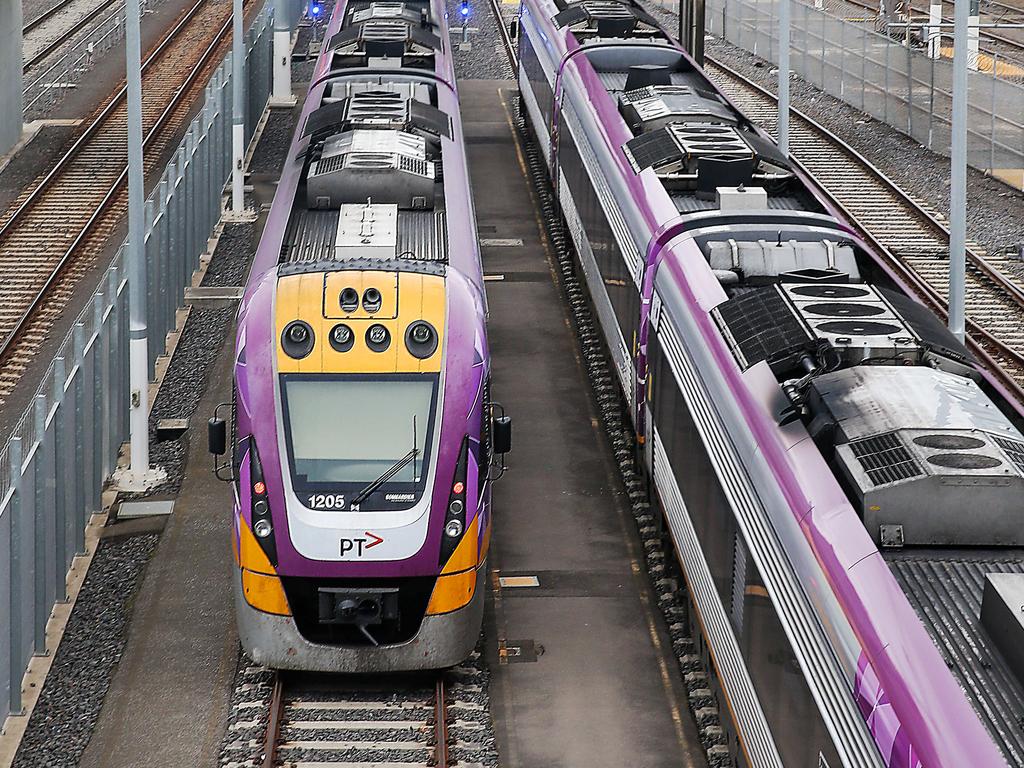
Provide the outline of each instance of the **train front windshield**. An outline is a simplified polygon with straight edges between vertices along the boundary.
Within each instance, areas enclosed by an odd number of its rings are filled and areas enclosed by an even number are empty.
[[[421,496],[429,467],[437,393],[438,375],[282,375],[283,409],[291,475],[296,494],[309,508],[344,509],[362,506],[378,509],[409,508]]]

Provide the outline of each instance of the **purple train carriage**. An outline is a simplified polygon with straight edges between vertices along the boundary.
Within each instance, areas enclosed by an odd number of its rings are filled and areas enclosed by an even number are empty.
[[[218,468],[236,484],[233,539],[237,617],[242,646],[253,660],[275,668],[336,672],[401,671],[450,667],[466,658],[476,644],[482,620],[485,566],[491,529],[490,490],[512,438],[509,421],[489,399],[489,365],[483,281],[443,2],[423,0],[395,2],[339,2],[325,32],[325,41],[240,306],[235,354],[231,462]],[[227,450],[226,419],[211,419],[211,452]]]
[[[989,372],[908,290],[915,276],[865,245],[824,193],[747,120],[654,19],[631,0],[523,0],[519,35],[521,108],[541,150],[635,425],[642,461],[684,569],[692,605],[691,622],[718,701],[732,764],[748,766],[955,768],[1024,765],[1024,514],[1024,444],[1020,392]]]

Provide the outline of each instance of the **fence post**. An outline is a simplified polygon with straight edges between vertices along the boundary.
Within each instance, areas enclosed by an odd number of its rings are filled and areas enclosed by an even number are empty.
[[[67,603],[66,575],[69,559],[67,549],[67,495],[64,482],[60,483],[60,490],[57,490],[56,475],[57,467],[62,466],[66,459],[66,449],[67,435],[65,421],[64,389],[66,381],[66,372],[65,357],[57,356],[54,361],[53,370],[53,400],[56,407],[52,424],[54,435],[52,454],[55,460],[53,475],[54,479],[54,505],[55,519],[54,552],[55,601],[59,603]],[[66,468],[63,476],[66,480]]]
[[[75,378],[74,408],[75,416],[75,457],[84,457],[84,451],[86,446],[85,435],[91,425],[87,424],[85,402],[86,373],[85,368],[85,323],[77,322],[74,327],[73,334],[75,365],[78,369]],[[86,496],[84,462],[81,462],[79,470],[74,472],[74,509],[72,510],[75,524],[75,542],[77,554],[86,555],[85,540]]]
[[[104,480],[103,465],[103,437],[105,416],[102,393],[108,379],[109,355],[101,348],[103,342],[102,327],[103,305],[101,295],[94,295],[93,303],[94,313],[94,330],[96,337],[93,346],[92,364],[93,380],[92,403],[93,414],[92,445],[93,456],[92,513],[102,510],[102,485]],[[147,395],[143,390],[142,397]]]
[[[883,112],[883,119],[888,124],[889,79],[890,61],[890,49],[891,47],[889,33],[889,26],[887,22],[885,29],[886,29],[885,40],[885,54],[884,77]]]
[[[992,74],[991,81],[992,85],[991,106],[990,151],[990,171],[994,171],[996,166],[995,150],[996,142],[996,123],[995,119],[996,109],[996,88],[998,56],[998,52],[993,52],[992,57]]]
[[[45,630],[48,616],[46,594],[47,561],[45,517],[50,513],[44,508],[48,478],[47,469],[52,460],[45,446],[47,399],[45,394],[37,394],[34,400],[34,419],[36,446],[32,464],[32,475],[34,559],[33,567],[34,587],[33,626],[33,655],[46,655]]]
[[[14,437],[9,441],[7,450],[8,466],[10,474],[11,504],[8,510],[10,516],[9,543],[9,589],[10,609],[9,640],[9,710],[11,715],[20,715],[24,712],[22,704],[21,683],[24,673],[24,655],[22,645],[22,616],[21,557],[20,494],[22,455],[21,437]]]

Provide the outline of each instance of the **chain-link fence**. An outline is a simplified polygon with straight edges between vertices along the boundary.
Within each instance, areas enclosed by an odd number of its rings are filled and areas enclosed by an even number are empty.
[[[9,693],[0,704],[0,720],[22,710],[21,683],[30,656],[45,652],[45,627],[54,603],[66,600],[66,576],[74,555],[84,553],[87,517],[101,509],[101,490],[114,467],[128,428],[128,294],[124,244],[108,267],[106,277],[60,346],[33,400],[0,455],[0,685]],[[148,266],[148,317],[151,371],[167,333],[174,327],[176,311],[220,216],[224,186],[231,172],[232,72],[230,56],[218,67],[205,91],[204,102],[146,204],[145,254]],[[272,53],[272,8],[266,7],[247,31],[247,141],[251,139],[270,92]]]
[[[809,83],[907,134],[933,151],[949,155],[952,102],[952,62],[946,58],[932,58],[890,26],[891,36],[878,31],[872,18],[850,20],[801,2],[791,3],[791,63],[793,73]],[[975,168],[987,170],[1016,188],[1024,188],[1024,85],[991,74],[991,70],[969,72],[968,163]],[[778,2],[786,0],[707,0],[707,31],[772,62],[778,63]],[[990,56],[986,67],[995,66],[997,73],[1003,70]]]

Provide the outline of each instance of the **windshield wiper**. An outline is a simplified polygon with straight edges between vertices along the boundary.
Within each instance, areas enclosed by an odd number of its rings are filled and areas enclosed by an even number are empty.
[[[354,506],[359,504],[410,463],[419,453],[419,449],[414,447],[406,455],[399,459],[381,475],[361,490],[351,501],[350,506]]]

